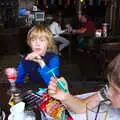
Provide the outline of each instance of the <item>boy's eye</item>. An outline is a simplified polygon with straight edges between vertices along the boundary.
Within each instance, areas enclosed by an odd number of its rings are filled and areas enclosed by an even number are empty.
[[[42,41],[46,41],[43,39],[39,40]]]

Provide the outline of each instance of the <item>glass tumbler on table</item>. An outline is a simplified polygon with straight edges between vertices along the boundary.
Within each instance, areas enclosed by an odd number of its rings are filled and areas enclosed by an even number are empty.
[[[16,69],[11,67],[12,68],[7,68],[5,69],[5,73],[7,77],[8,82],[9,80],[10,85],[10,89],[8,90],[8,94],[13,94],[18,92],[18,90],[20,93],[20,90],[17,89],[16,86],[15,82],[16,82],[17,73]]]

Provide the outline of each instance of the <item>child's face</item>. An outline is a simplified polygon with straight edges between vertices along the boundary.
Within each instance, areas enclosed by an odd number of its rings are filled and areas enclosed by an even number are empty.
[[[39,38],[41,39],[36,38],[38,39],[34,39],[30,41],[30,44],[32,51],[38,53],[40,55],[44,55],[46,53],[48,44],[48,40],[44,37]]]

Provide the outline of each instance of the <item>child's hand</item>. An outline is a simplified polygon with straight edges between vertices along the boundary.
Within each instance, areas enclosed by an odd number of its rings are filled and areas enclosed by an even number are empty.
[[[46,65],[43,59],[39,58],[34,58],[33,61],[38,63],[42,68]]]
[[[66,81],[63,77],[59,78],[56,82],[56,80],[52,77],[48,87],[48,91],[49,95],[56,99],[63,101],[67,98],[67,95],[69,95],[69,91],[67,92],[65,92],[58,87],[57,85],[57,81],[63,81],[66,85],[65,88],[69,89],[68,88],[68,86]]]
[[[44,61],[39,54],[38,54],[34,52],[30,53],[29,53],[25,59],[27,60],[31,60],[38,63],[41,67],[44,67],[45,66],[45,62]]]
[[[35,52],[32,52],[28,54],[25,59],[28,60],[32,60],[36,58],[41,58],[40,55]]]

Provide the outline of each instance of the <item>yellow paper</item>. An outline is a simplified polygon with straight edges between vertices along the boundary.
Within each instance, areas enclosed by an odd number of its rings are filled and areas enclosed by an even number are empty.
[[[12,94],[8,103],[10,106],[11,106],[15,105],[14,100],[14,96]]]

